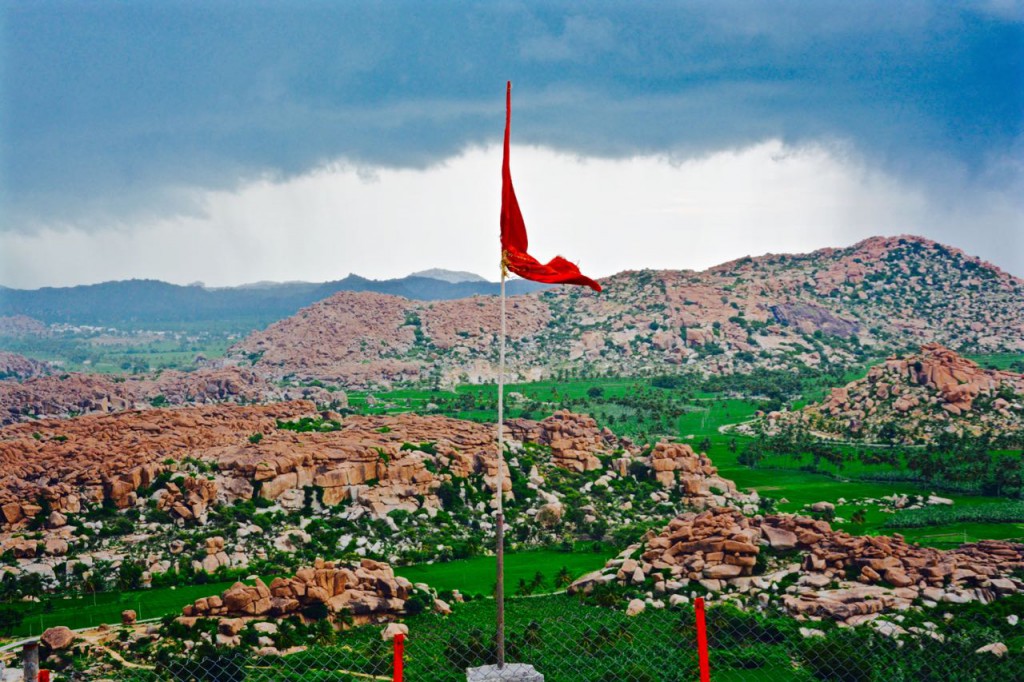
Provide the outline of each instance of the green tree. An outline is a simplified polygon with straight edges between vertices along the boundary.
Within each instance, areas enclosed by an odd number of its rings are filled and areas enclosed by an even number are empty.
[[[13,607],[5,606],[0,609],[0,635],[9,636],[21,625],[23,618],[22,611]]]
[[[122,563],[118,571],[117,583],[120,590],[131,590],[141,588],[143,570],[142,566],[132,561],[126,559]]]

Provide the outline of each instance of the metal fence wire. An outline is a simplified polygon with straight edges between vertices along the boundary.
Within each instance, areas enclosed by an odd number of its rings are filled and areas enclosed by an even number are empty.
[[[697,600],[676,597],[670,604],[648,598],[641,613],[628,614],[621,601],[558,595],[510,598],[506,606],[506,666],[496,670],[495,601],[487,598],[457,604],[450,615],[425,613],[405,619],[406,636],[389,637],[401,627],[381,623],[337,629],[326,621],[294,618],[282,621],[251,621],[227,629],[215,619],[200,620],[192,627],[182,627],[173,621],[113,629],[108,642],[86,642],[66,651],[44,654],[42,667],[52,670],[53,680],[115,680],[119,682],[225,682],[406,680],[413,682],[505,680],[561,682],[772,681],[896,682],[1024,680],[1024,602],[1019,595],[987,604],[951,604],[884,614],[855,627],[841,627],[832,621],[798,620],[767,605],[716,598],[706,604],[705,617],[708,672],[702,674],[699,650],[700,638]]]

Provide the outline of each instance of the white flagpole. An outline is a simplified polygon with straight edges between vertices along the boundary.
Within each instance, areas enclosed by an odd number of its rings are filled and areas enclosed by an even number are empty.
[[[496,521],[497,525],[496,536],[497,578],[495,599],[497,604],[497,664],[500,670],[505,664],[504,580],[504,541],[503,489],[504,475],[503,398],[504,386],[506,343],[506,295],[505,291],[506,269],[503,255],[501,266],[500,295],[500,333],[497,411],[497,465],[496,488],[497,508]]]

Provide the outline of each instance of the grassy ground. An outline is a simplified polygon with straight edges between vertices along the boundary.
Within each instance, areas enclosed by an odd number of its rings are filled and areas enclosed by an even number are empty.
[[[193,369],[197,354],[212,359],[222,357],[232,341],[225,336],[205,337],[192,340],[156,339],[128,337],[120,338],[94,338],[90,336],[70,336],[44,340],[0,339],[0,347],[14,351],[37,360],[57,363],[64,371],[109,374],[130,374],[134,371],[154,371],[160,369]]]
[[[761,495],[779,500],[778,509],[784,512],[798,512],[807,504],[819,501],[837,502],[841,498],[851,503],[836,505],[836,516],[849,520],[857,510],[864,510],[867,519],[861,524],[845,523],[834,525],[853,534],[889,534],[900,531],[908,540],[931,546],[944,547],[985,539],[1008,539],[1024,541],[1024,525],[1013,523],[955,523],[895,531],[881,527],[892,517],[875,506],[851,504],[856,499],[879,498],[895,494],[926,495],[935,491],[926,484],[856,480],[857,475],[892,469],[884,466],[865,466],[855,462],[848,463],[842,471],[824,462],[819,466],[830,474],[809,472],[799,468],[808,462],[777,460],[772,463],[779,468],[751,468],[738,463],[737,459],[746,439],[736,436],[736,452],[732,451],[728,445],[733,436],[720,434],[717,429],[722,425],[750,419],[756,409],[756,404],[742,400],[721,400],[700,411],[684,415],[679,421],[679,432],[688,442],[699,441],[706,437],[713,443],[708,453],[724,478],[732,479],[741,490],[755,490]],[[954,500],[955,505],[998,505],[1004,498],[939,493]]]
[[[965,356],[985,368],[1017,371],[1018,372],[1023,371],[1019,368],[1024,364],[1024,353],[993,353],[989,354],[974,354]]]
[[[471,396],[489,406],[497,402],[497,385],[462,384],[452,390],[402,389],[385,392],[368,392],[354,391],[348,393],[349,402],[352,407],[368,413],[380,414],[413,411],[425,411],[428,404],[441,402],[463,396]],[[545,381],[522,384],[506,384],[506,395],[509,409],[514,412],[518,403],[514,399],[508,398],[509,394],[518,393],[531,401],[547,402],[588,398],[588,391],[599,387],[605,399],[625,396],[635,392],[646,385],[645,380],[630,378],[598,378],[594,379],[578,379],[567,381]],[[492,420],[496,417],[493,409],[481,410],[464,410],[459,413]],[[369,406],[367,401],[371,395],[379,403],[375,406]]]
[[[580,551],[570,553],[548,550],[521,552],[505,556],[506,589],[507,593],[514,593],[520,579],[530,582],[539,571],[544,577],[543,587],[537,592],[550,592],[557,589],[553,580],[564,566],[574,578],[602,567],[611,551],[607,549],[599,553]],[[399,568],[395,572],[414,582],[425,582],[440,591],[456,589],[465,594],[491,595],[495,582],[495,559],[490,555],[438,564],[424,564]]]
[[[154,588],[147,590],[103,593],[71,599],[56,599],[39,602],[20,602],[12,606],[23,613],[23,624],[14,630],[15,635],[37,635],[50,626],[65,625],[73,629],[119,622],[122,610],[133,609],[140,619],[157,617],[172,613],[180,613],[181,608],[199,598],[221,593],[234,583],[230,581],[199,585]],[[506,554],[506,590],[510,595],[515,593],[520,579],[530,582],[538,571],[544,576],[544,583],[537,593],[551,592],[556,589],[554,579],[562,567],[566,567],[574,578],[603,566],[611,550],[594,553],[588,544],[581,543],[575,552],[543,550]],[[492,595],[495,582],[495,559],[490,555],[445,563],[423,564],[397,568],[396,573],[414,582],[425,582],[439,591],[458,590],[467,595]],[[273,577],[263,576],[268,585]]]
[[[38,635],[47,628],[63,624],[73,629],[120,622],[122,610],[135,610],[138,618],[142,619],[158,617],[170,613],[180,613],[181,608],[201,597],[219,594],[231,586],[233,581],[200,585],[177,586],[135,591],[116,591],[84,596],[80,598],[47,600],[40,602],[22,602],[12,605],[23,613],[22,625],[14,630],[15,635]]]
[[[677,421],[677,427],[679,435],[684,438],[697,438],[710,437],[712,441],[724,442],[728,439],[722,437],[719,433],[719,428],[725,425],[747,421],[753,418],[758,408],[758,403],[749,400],[729,399],[713,399],[709,398],[695,403],[693,410],[681,416]]]

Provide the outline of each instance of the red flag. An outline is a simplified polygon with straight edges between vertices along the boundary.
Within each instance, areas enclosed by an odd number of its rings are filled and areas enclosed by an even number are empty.
[[[602,287],[597,282],[583,275],[575,264],[559,256],[544,265],[528,254],[528,241],[524,221],[512,184],[509,161],[511,109],[511,81],[507,85],[506,108],[506,120],[502,174],[502,201],[500,221],[502,254],[502,265],[512,272],[526,279],[540,282],[572,284],[587,286],[600,293]]]

